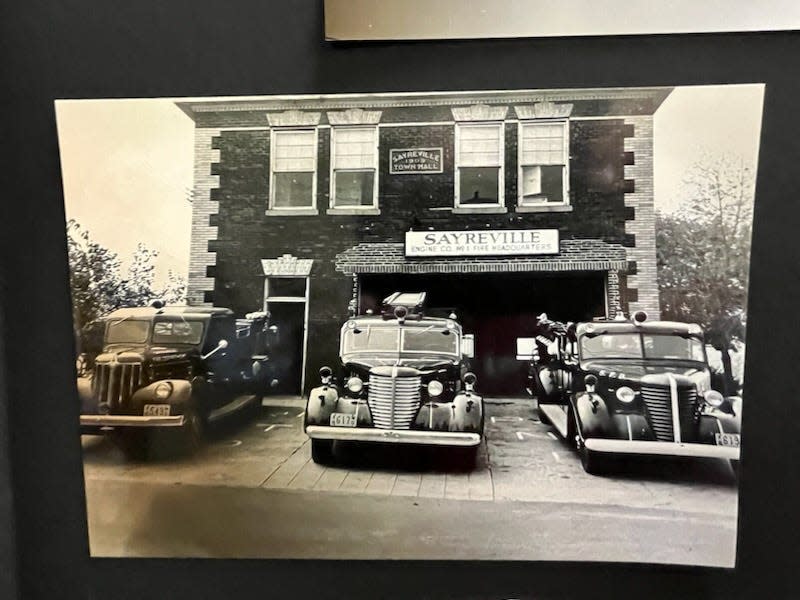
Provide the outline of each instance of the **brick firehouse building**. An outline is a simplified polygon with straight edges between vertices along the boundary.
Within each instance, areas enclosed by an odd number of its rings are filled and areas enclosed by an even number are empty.
[[[472,363],[484,394],[524,394],[525,365],[516,359],[516,338],[528,336],[538,314],[565,321],[644,310],[657,319],[659,310],[656,264],[653,182],[653,114],[669,94],[670,88],[594,89],[263,97],[178,102],[195,123],[195,180],[188,296],[190,304],[226,306],[241,314],[266,308],[279,328],[281,388],[291,394],[316,384],[319,366],[337,363],[339,329],[353,305],[360,314],[394,291],[428,291],[428,306],[455,311],[466,332],[476,334],[476,356]]]

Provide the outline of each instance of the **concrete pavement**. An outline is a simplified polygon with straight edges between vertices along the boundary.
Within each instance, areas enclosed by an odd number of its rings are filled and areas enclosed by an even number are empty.
[[[256,421],[232,423],[212,433],[206,445],[191,458],[132,464],[106,439],[84,437],[84,459],[92,553],[104,556],[189,556],[328,557],[330,553],[343,558],[463,558],[486,559],[623,560],[731,566],[735,550],[737,495],[735,481],[725,461],[628,460],[616,474],[597,478],[583,472],[577,454],[536,418],[530,399],[493,399],[486,402],[486,436],[475,471],[467,473],[454,469],[446,451],[410,447],[343,444],[337,447],[338,465],[324,468],[310,461],[310,445],[301,428],[303,404],[300,398],[267,398]],[[396,535],[402,544],[384,541]]]

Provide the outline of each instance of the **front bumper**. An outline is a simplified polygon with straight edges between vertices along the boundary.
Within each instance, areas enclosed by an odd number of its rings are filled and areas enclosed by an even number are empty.
[[[417,430],[408,430],[338,427],[310,425],[306,427],[306,434],[313,439],[377,442],[409,444],[434,445],[468,447],[480,445],[481,437],[478,433]]]
[[[80,416],[80,422],[81,426],[105,427],[179,427],[184,425],[185,420],[183,415],[163,416],[144,416],[122,415],[101,415],[89,414]]]
[[[690,457],[701,458],[714,458],[734,460],[740,460],[740,448],[707,444],[648,441],[589,438],[584,440],[584,445],[588,450],[596,452],[614,454],[653,455]]]

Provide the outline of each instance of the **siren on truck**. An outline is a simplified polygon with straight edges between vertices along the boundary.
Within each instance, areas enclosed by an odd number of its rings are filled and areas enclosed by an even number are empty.
[[[401,322],[408,318],[418,320],[423,318],[424,308],[424,304],[427,292],[395,292],[384,299],[381,314],[384,319],[396,318]]]

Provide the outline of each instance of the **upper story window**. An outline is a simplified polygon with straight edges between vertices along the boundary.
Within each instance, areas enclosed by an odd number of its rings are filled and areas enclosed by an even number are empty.
[[[373,208],[377,206],[377,175],[378,163],[377,141],[378,129],[374,125],[364,127],[333,127],[331,135],[331,207],[348,209]]]
[[[276,211],[298,209],[314,209],[316,205],[315,192],[316,185],[317,139],[317,130],[313,129],[273,129],[271,137],[271,154],[270,208]]]
[[[455,175],[456,207],[494,207],[503,206],[503,171],[504,137],[502,123],[482,123],[478,124],[456,124],[456,171]]]
[[[560,204],[568,204],[569,197],[568,190],[568,123],[564,120],[520,122],[519,139],[519,206],[529,206]]]

